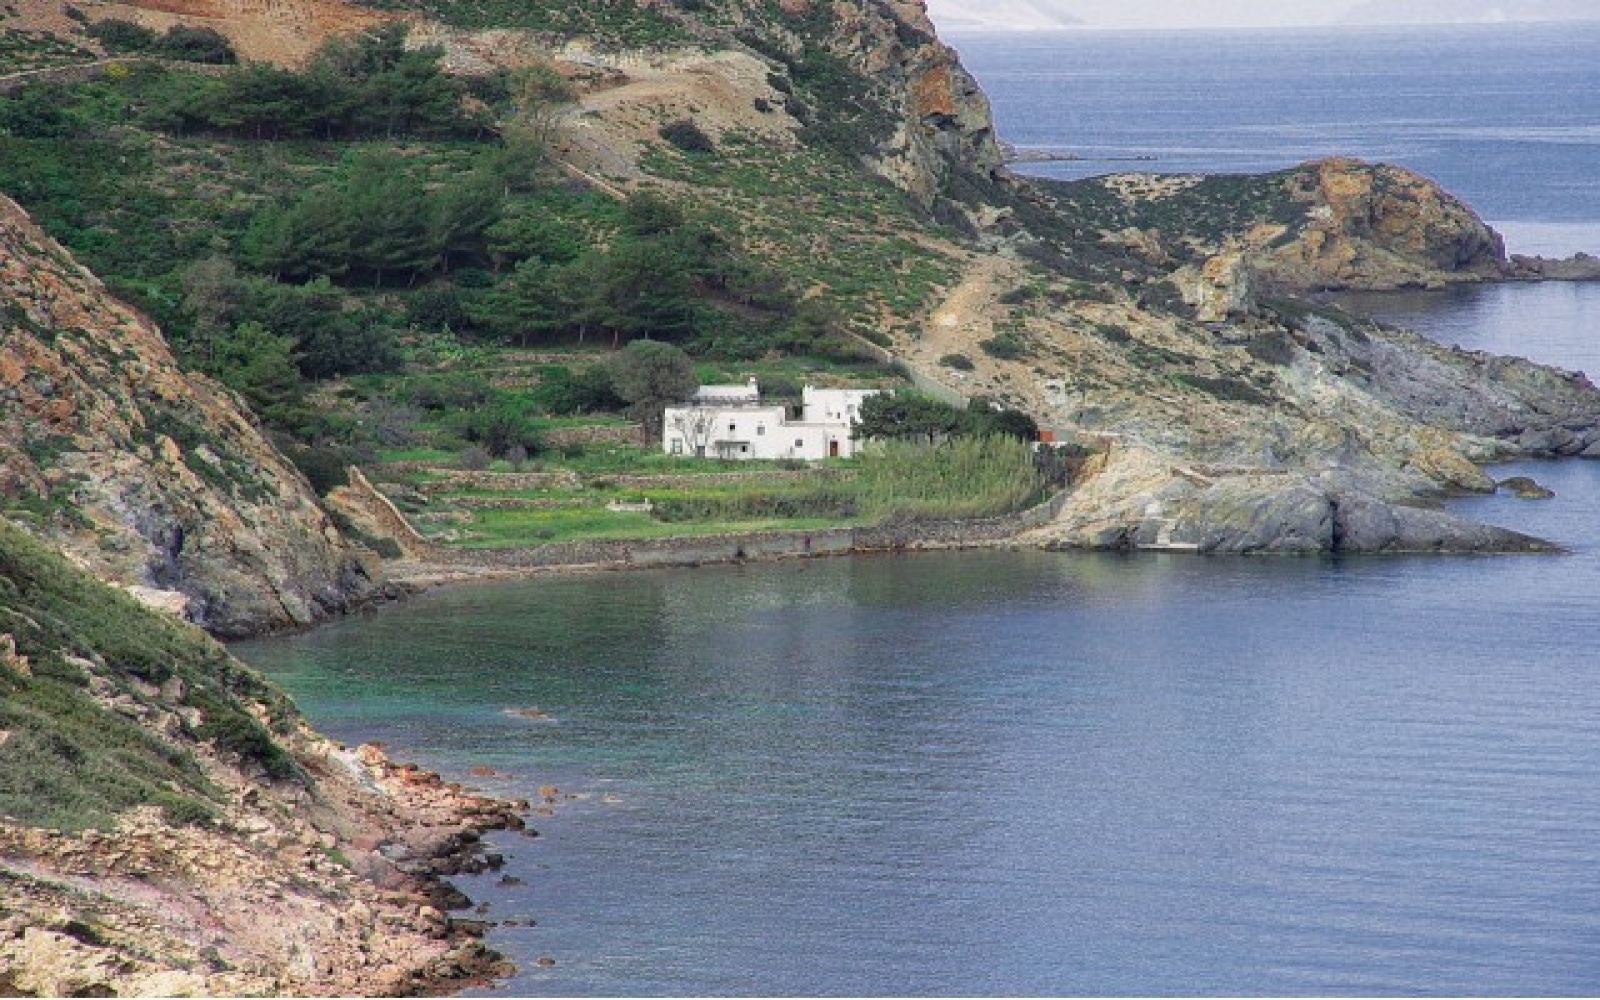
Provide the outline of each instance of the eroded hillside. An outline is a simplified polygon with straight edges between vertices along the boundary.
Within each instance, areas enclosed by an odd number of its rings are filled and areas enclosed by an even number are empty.
[[[455,925],[443,914],[462,899],[438,878],[473,864],[477,830],[523,825],[512,804],[462,793],[431,774],[391,765],[376,747],[342,748],[311,733],[286,698],[201,633],[91,578],[14,527],[0,521],[0,962],[0,991],[19,996],[198,996],[410,994],[492,973],[499,967],[470,924]]]
[[[320,507],[305,480],[263,437],[257,424],[234,395],[202,376],[182,372],[160,334],[148,321],[120,302],[8,200],[0,203],[0,289],[5,311],[0,343],[0,492],[10,517],[22,519],[99,574],[182,608],[190,617],[222,635],[304,624],[343,610],[369,593],[374,584]]]

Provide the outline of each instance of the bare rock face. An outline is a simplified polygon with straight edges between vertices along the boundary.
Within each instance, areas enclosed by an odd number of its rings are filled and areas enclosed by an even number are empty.
[[[880,151],[878,170],[925,202],[930,201],[954,169],[968,169],[991,175],[1003,164],[1003,155],[995,139],[990,104],[977,83],[962,65],[956,53],[936,37],[923,0],[893,0],[888,4],[853,3],[851,12],[840,20],[841,40],[851,47],[854,62],[871,77],[891,81],[894,93],[903,94],[902,121],[889,144]]]
[[[1508,267],[1503,240],[1465,204],[1422,175],[1391,165],[1370,165],[1351,158],[1331,158],[1304,166],[1291,180],[1293,197],[1309,205],[1309,222],[1293,240],[1260,253],[1256,263],[1270,277],[1294,289],[1355,288],[1380,289],[1499,277]]]
[[[1141,448],[1127,448],[1112,452],[1074,492],[1055,522],[1034,532],[1030,540],[1047,547],[1118,549],[1141,548],[1225,554],[1411,553],[1482,552],[1529,553],[1558,551],[1556,546],[1530,536],[1461,518],[1445,511],[1379,495],[1382,484],[1369,478],[1336,471],[1196,468]]]
[[[310,623],[345,607],[372,587],[364,568],[322,511],[304,478],[268,443],[236,397],[208,379],[180,371],[158,329],[111,295],[8,199],[0,203],[0,502],[107,580],[185,595],[191,619],[224,636]]]
[[[957,173],[993,177],[1005,161],[995,136],[989,100],[953,50],[938,39],[923,0],[792,0],[778,5],[782,18],[771,18],[762,4],[733,0],[734,17],[744,22],[738,35],[769,55],[779,54],[804,76],[808,58],[814,65],[818,49],[839,60],[858,78],[821,97],[845,104],[811,108],[820,117],[858,117],[865,133],[856,152],[873,170],[929,207]]]
[[[1118,174],[1047,187],[1046,192],[1105,241],[1156,267],[1169,267],[1174,250],[1185,264],[1172,278],[1194,309],[1215,316],[1239,310],[1253,294],[1295,294],[1322,290],[1427,287],[1508,277],[1518,273],[1506,256],[1503,239],[1466,205],[1428,178],[1407,169],[1348,158],[1330,158],[1259,176]],[[1528,277],[1539,276],[1537,261],[1523,265]],[[1561,266],[1581,274],[1581,261]]]

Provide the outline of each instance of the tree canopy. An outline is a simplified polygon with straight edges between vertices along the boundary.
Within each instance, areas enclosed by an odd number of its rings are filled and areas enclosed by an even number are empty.
[[[630,404],[630,415],[642,424],[648,441],[660,439],[664,409],[668,404],[688,399],[699,386],[690,358],[680,347],[659,341],[644,339],[631,342],[615,356],[611,363],[612,382],[617,395]]]

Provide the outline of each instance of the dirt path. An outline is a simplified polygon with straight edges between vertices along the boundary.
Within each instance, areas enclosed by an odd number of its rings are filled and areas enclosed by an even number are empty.
[[[969,260],[961,281],[930,313],[920,332],[920,337],[897,344],[896,352],[907,365],[931,379],[967,397],[983,394],[997,395],[1002,386],[1002,370],[997,362],[979,349],[978,343],[995,335],[995,319],[1004,311],[998,297],[1017,286],[1018,280],[1015,265],[995,255],[979,255]],[[963,371],[941,364],[940,359],[953,355],[965,356],[974,364],[972,371]]]

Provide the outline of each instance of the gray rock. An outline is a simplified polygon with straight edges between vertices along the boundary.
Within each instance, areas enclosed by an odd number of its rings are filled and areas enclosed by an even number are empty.
[[[1526,454],[1540,456],[1551,456],[1566,453],[1564,450],[1577,443],[1581,449],[1581,439],[1577,438],[1572,432],[1559,427],[1531,428],[1523,432],[1517,439],[1516,444],[1519,450]]]
[[[1370,496],[1346,495],[1336,498],[1336,530],[1335,551],[1354,553],[1529,553],[1561,551],[1559,547],[1540,539],[1505,529],[1468,520],[1443,511],[1392,504]]]
[[[1555,497],[1554,491],[1542,486],[1530,477],[1516,476],[1497,482],[1498,489],[1510,491],[1520,498],[1534,499]]]

